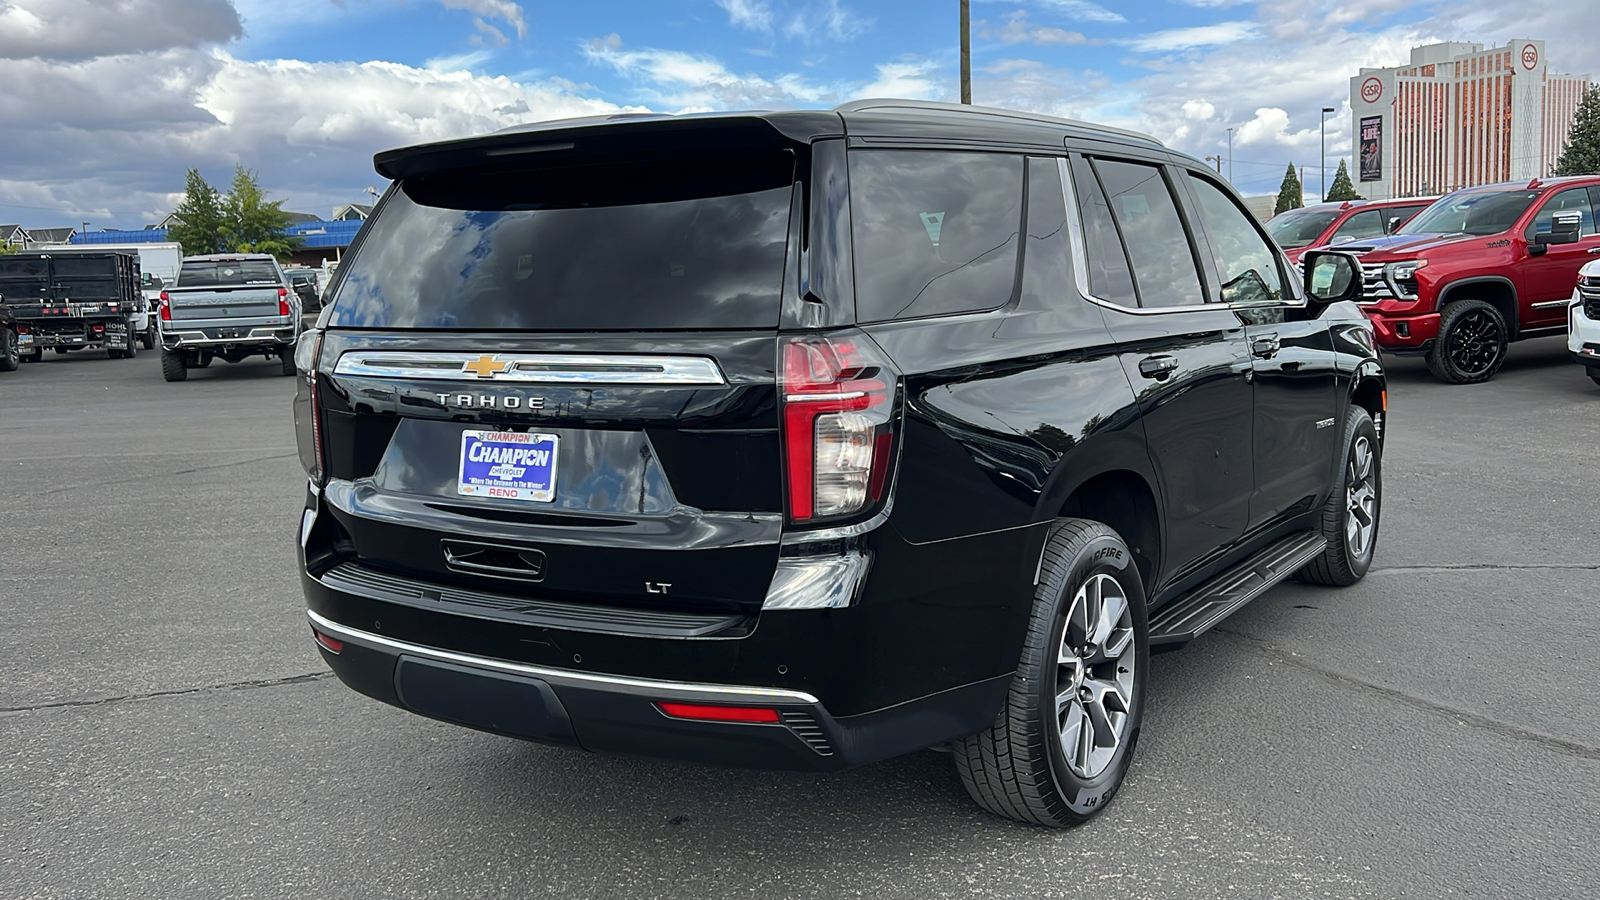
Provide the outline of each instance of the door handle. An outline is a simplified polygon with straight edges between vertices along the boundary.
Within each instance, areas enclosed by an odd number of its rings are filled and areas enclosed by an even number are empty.
[[[1280,348],[1280,341],[1276,334],[1255,337],[1251,342],[1251,352],[1254,357],[1266,359],[1276,355]]]
[[[1139,370],[1142,376],[1159,380],[1163,380],[1179,367],[1179,361],[1173,356],[1162,355],[1143,358],[1139,364]]]
[[[1594,247],[1587,250],[1587,254],[1600,254],[1600,247]]]

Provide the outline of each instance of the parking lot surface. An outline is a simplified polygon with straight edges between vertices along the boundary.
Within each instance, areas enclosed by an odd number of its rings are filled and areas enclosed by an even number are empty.
[[[1600,393],[1553,338],[1515,345],[1505,369],[1489,384],[1454,388],[1432,380],[1419,360],[1390,358],[1390,417],[1379,550],[1370,576],[1352,589],[1281,585],[1183,651],[1154,658],[1143,737],[1125,788],[1105,814],[1074,832],[1045,831],[988,817],[968,801],[947,756],[927,751],[835,776],[721,770],[579,754],[468,731],[383,707],[329,677],[309,638],[296,574],[294,536],[304,485],[289,418],[294,382],[265,360],[213,367],[164,384],[154,352],[124,362],[79,352],[0,375],[0,896],[7,897],[1105,897],[1595,897],[1600,891],[1600,471],[1596,461]]]

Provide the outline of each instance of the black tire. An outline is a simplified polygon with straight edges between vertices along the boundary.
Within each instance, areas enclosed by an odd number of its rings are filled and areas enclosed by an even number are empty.
[[[126,344],[123,353],[123,357],[129,359],[136,358],[139,348],[139,337],[137,336],[129,323],[126,333]]]
[[[1508,343],[1508,329],[1503,316],[1495,307],[1481,300],[1468,299],[1450,303],[1442,311],[1438,338],[1426,356],[1427,367],[1435,377],[1453,384],[1481,383],[1490,379],[1505,362]]]
[[[7,328],[0,331],[0,371],[15,371],[21,363],[18,336],[14,330]]]
[[[278,355],[281,367],[281,374],[287,376],[292,376],[297,374],[293,347],[285,347],[278,350]]]
[[[42,361],[42,349],[36,349],[29,353],[22,354],[20,358],[23,363],[37,363]]]
[[[164,380],[168,382],[178,382],[186,380],[187,374],[187,366],[181,352],[163,350],[161,354],[161,364]]]
[[[62,346],[58,346],[53,348],[54,352],[59,355],[63,355],[67,354],[70,350],[70,348]]]
[[[1043,826],[1070,827],[1087,821],[1109,803],[1121,785],[1138,740],[1149,657],[1147,613],[1142,582],[1129,549],[1115,531],[1100,523],[1081,519],[1059,519],[1047,540],[1027,636],[1005,706],[990,728],[951,743],[963,785],[978,804],[996,815]],[[1067,730],[1057,692],[1063,674],[1082,685],[1077,695],[1087,702],[1088,685],[1106,686],[1108,678],[1123,680],[1126,695],[1103,693],[1097,707],[1108,720],[1115,706],[1121,706],[1120,738],[1088,773],[1073,769],[1086,761],[1082,750],[1101,752],[1109,749],[1092,739],[1068,755],[1063,734]],[[1099,596],[1112,598],[1106,579],[1119,588],[1126,602],[1115,629],[1098,643],[1099,651],[1063,662],[1063,642],[1079,641],[1078,608],[1088,605],[1092,587]],[[1115,655],[1106,652],[1113,642],[1124,648]],[[1124,664],[1132,657],[1131,678]],[[1080,717],[1090,704],[1077,705]],[[1107,733],[1090,730],[1094,739]]]
[[[1364,408],[1352,404],[1347,417],[1340,468],[1322,512],[1321,531],[1327,542],[1327,549],[1298,572],[1300,580],[1321,585],[1346,586],[1361,580],[1369,569],[1373,558],[1381,517],[1382,488],[1381,483],[1382,449],[1371,416]],[[1363,527],[1364,537],[1359,543],[1352,538],[1352,521],[1361,526],[1361,518],[1356,511],[1358,505],[1369,520]],[[1364,487],[1370,490],[1370,505],[1363,500]],[[1365,484],[1370,474],[1370,485]],[[1366,451],[1363,464],[1363,447]]]
[[[140,341],[143,345],[143,349],[148,350],[155,350],[159,343],[155,324],[151,324],[140,337]]]

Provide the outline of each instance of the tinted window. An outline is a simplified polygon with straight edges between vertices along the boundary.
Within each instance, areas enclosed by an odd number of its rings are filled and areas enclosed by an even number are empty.
[[[1442,199],[1400,227],[1396,234],[1457,234],[1486,235],[1495,234],[1508,230],[1539,195],[1539,191],[1514,190],[1510,191],[1475,191],[1461,192]]]
[[[1267,233],[1282,247],[1290,250],[1303,248],[1312,244],[1338,215],[1337,210],[1308,210],[1302,209],[1285,211],[1271,219],[1266,226]]]
[[[1009,301],[1013,291],[1022,214],[1023,157],[998,154],[875,150],[849,153],[852,229],[856,275],[857,316],[864,322],[994,309]]]
[[[1526,231],[1527,236],[1530,240],[1536,233],[1550,231],[1555,213],[1559,211],[1579,211],[1582,216],[1580,235],[1592,235],[1596,233],[1594,213],[1588,190],[1584,188],[1571,188],[1560,192],[1551,197],[1539,211]]]
[[[270,260],[239,260],[222,262],[204,261],[185,261],[179,271],[177,286],[182,287],[242,286],[247,285],[273,285],[279,283],[278,270]]]
[[[1392,207],[1385,214],[1385,223],[1392,219],[1398,219],[1397,228],[1427,208],[1427,204],[1414,206]]]
[[[1221,299],[1227,303],[1259,303],[1284,300],[1284,285],[1275,252],[1254,226],[1247,213],[1240,209],[1222,189],[1207,180],[1191,176],[1191,183],[1197,195],[1208,239],[1222,284]]]
[[[1330,242],[1334,244],[1375,237],[1380,237],[1385,234],[1384,223],[1387,217],[1395,214],[1393,210],[1381,209],[1359,211],[1352,215],[1339,225]]]
[[[1107,201],[1089,161],[1075,157],[1072,162],[1073,179],[1083,225],[1083,234],[1091,292],[1098,298],[1127,307],[1136,307],[1138,303],[1130,268]]]
[[[1094,164],[1127,249],[1142,306],[1157,307],[1195,305],[1205,301],[1193,253],[1175,202],[1158,166],[1098,159]]]
[[[338,327],[573,330],[775,327],[778,319],[794,173],[792,156],[785,152],[744,151],[738,154],[629,160],[626,164],[583,163],[507,172],[457,173],[408,179],[384,201],[355,254],[346,260],[328,323]]]
[[[1028,187],[1027,240],[1024,255],[1023,296],[1042,298],[1047,303],[1057,303],[1070,293],[1071,275],[1068,265],[1068,252],[1066,218],[1059,165],[1056,159],[1030,158],[1029,163]]]

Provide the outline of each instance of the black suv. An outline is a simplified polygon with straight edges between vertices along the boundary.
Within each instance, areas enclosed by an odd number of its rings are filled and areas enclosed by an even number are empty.
[[[378,154],[375,168],[394,181],[327,291],[327,308],[300,347],[296,424],[310,486],[299,534],[311,627],[326,662],[350,688],[415,712],[491,732],[597,751],[742,766],[835,770],[943,744],[973,797],[995,813],[1043,825],[1072,825],[1100,810],[1118,789],[1138,738],[1150,652],[1183,644],[1285,577],[1348,585],[1366,573],[1376,538],[1385,383],[1349,255],[1309,253],[1304,287],[1235,194],[1201,164],[1141,135],[1013,112],[873,100],[820,111],[568,120]]]

